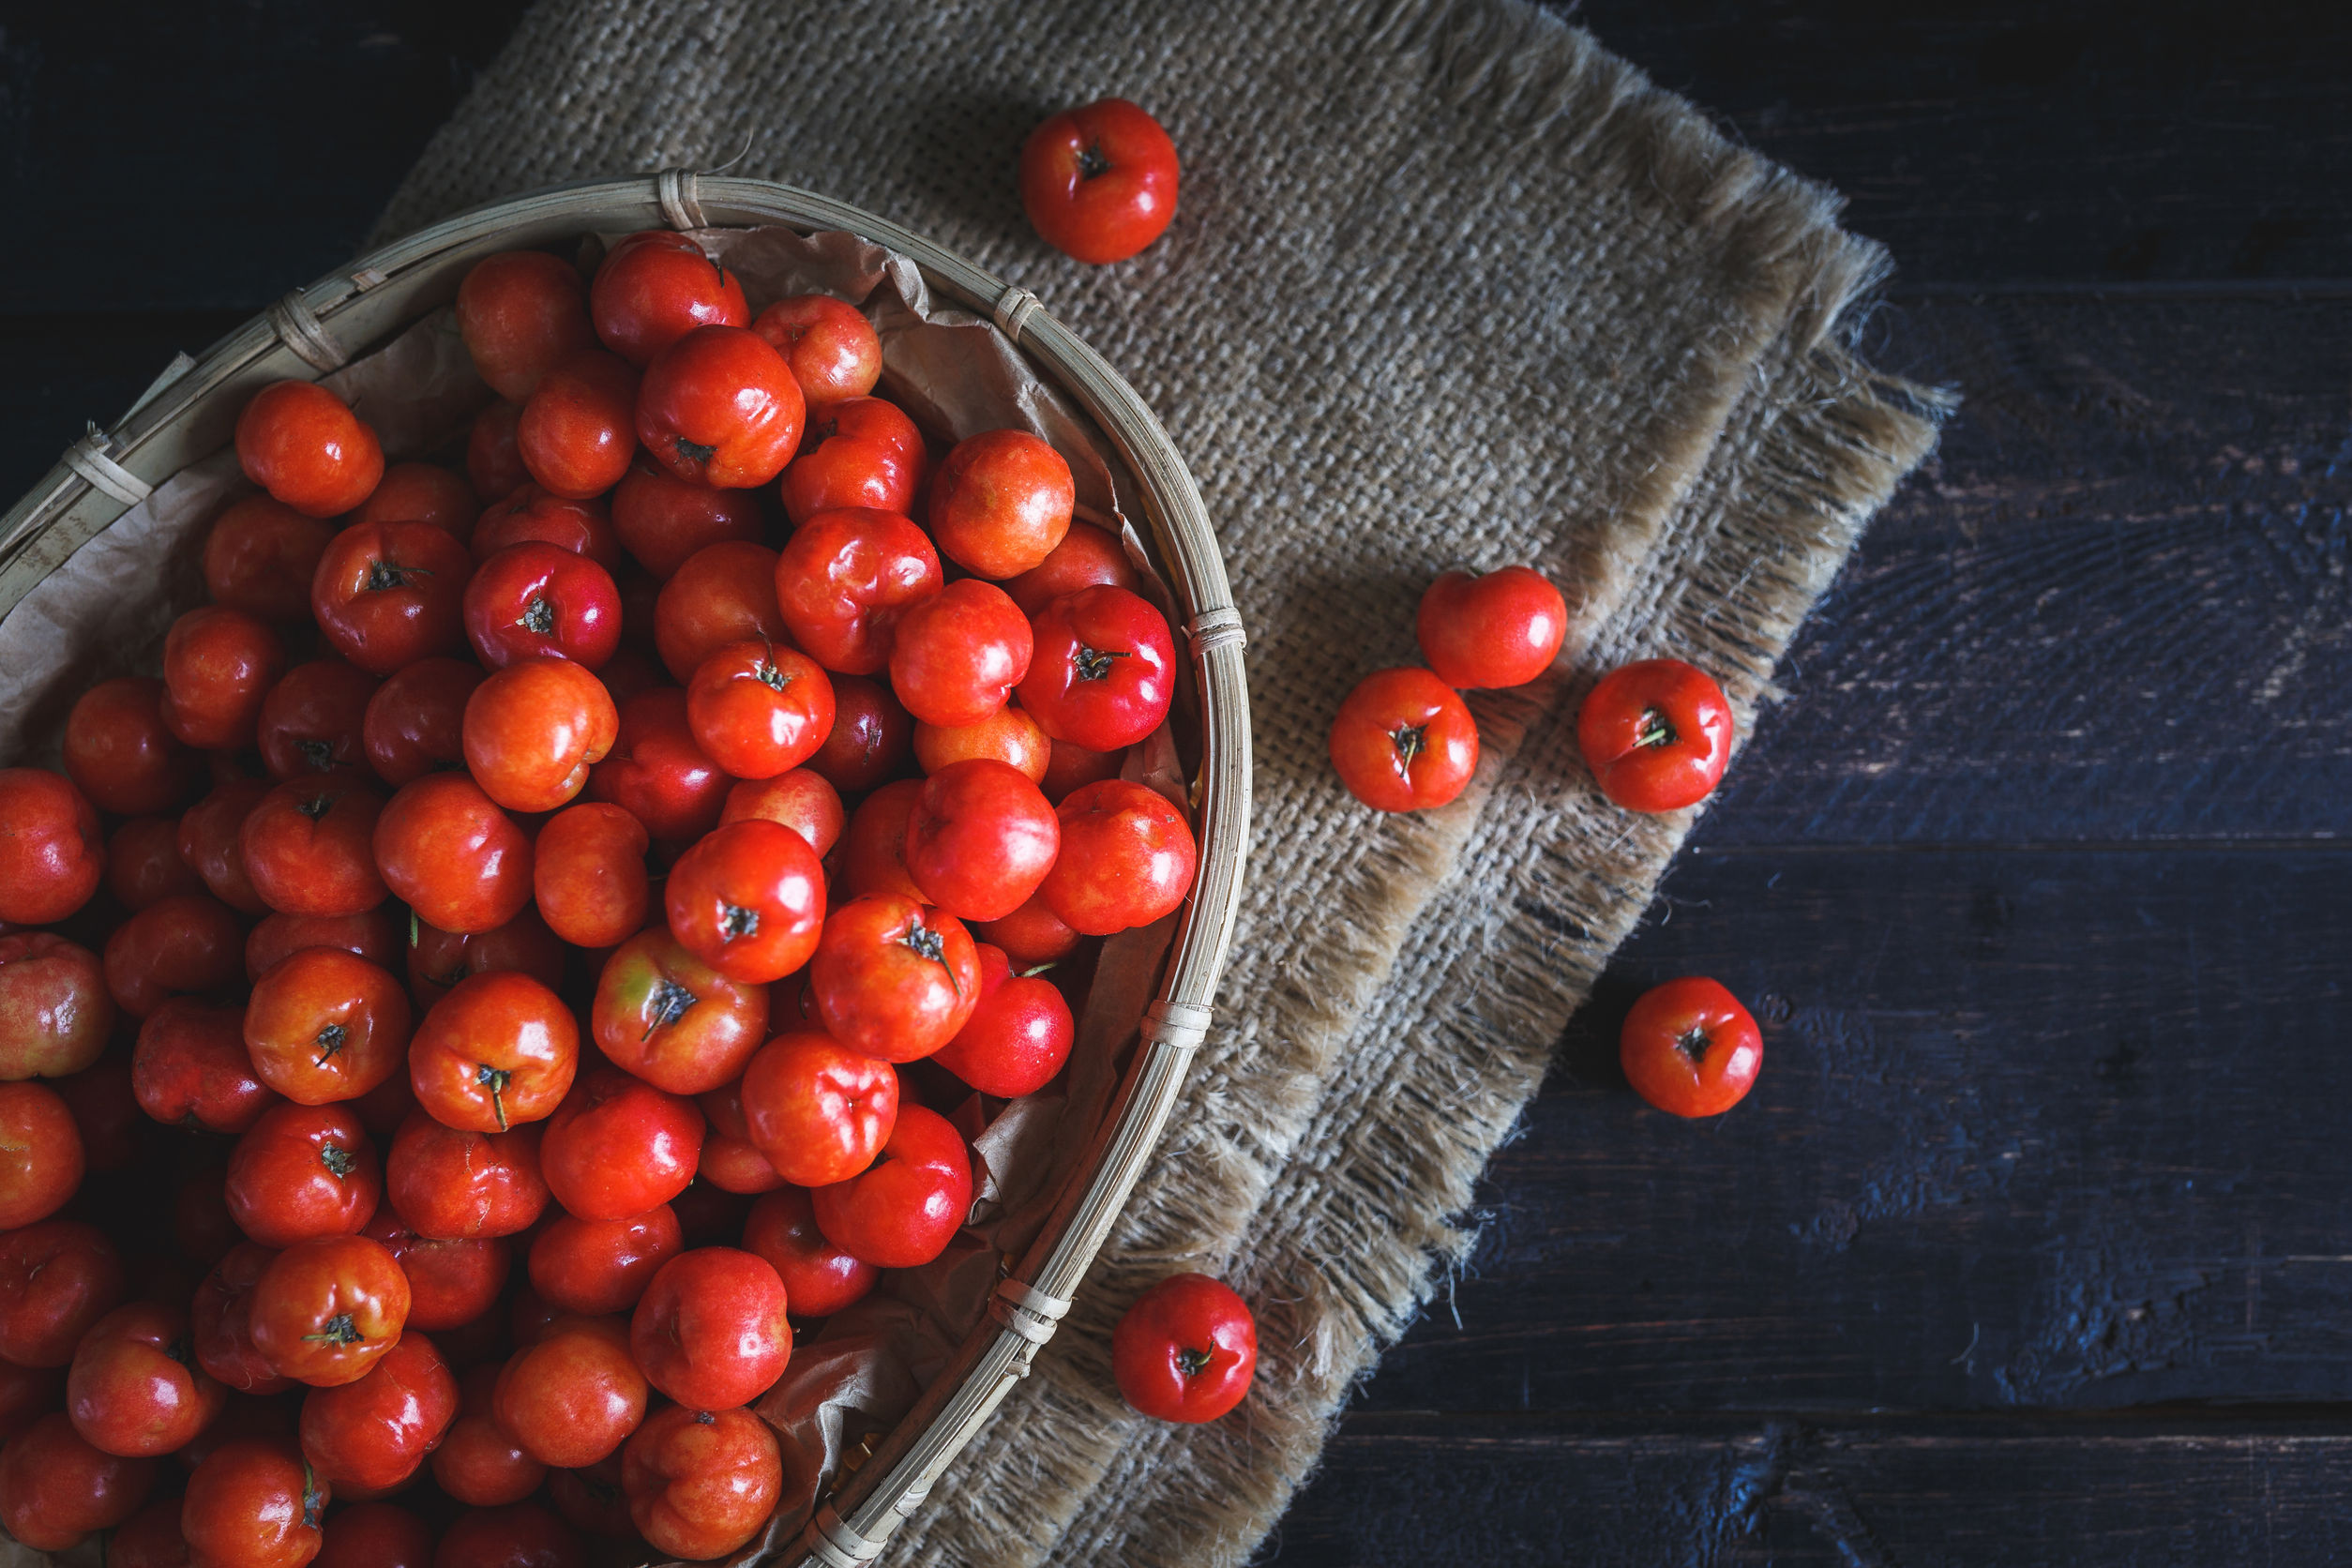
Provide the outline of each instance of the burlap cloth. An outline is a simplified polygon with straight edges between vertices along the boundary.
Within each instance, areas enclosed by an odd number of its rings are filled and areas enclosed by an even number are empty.
[[[889,216],[1030,288],[1126,375],[1163,418],[1206,496],[1248,630],[1258,769],[1251,882],[1213,1032],[1160,1153],[1064,1330],[890,1550],[894,1562],[1198,1563],[1244,1559],[1278,1517],[1351,1385],[1419,1312],[1436,1268],[1465,1254],[1470,1184],[1537,1085],[1551,1047],[1691,823],[1621,814],[1599,798],[1574,748],[1573,716],[1593,672],[1633,656],[1682,656],[1718,674],[1750,723],[1778,656],[1876,507],[1933,445],[1937,401],[1859,365],[1845,330],[1885,262],[1835,226],[1836,199],[1725,141],[1699,113],[1560,20],[1508,0],[1261,4],[1254,0],[936,0],[920,8],[544,0],[430,148],[383,219],[387,235],[493,197],[574,177],[723,163],[829,193]],[[1559,675],[1524,691],[1473,699],[1486,749],[1474,789],[1443,811],[1387,818],[1353,804],[1324,761],[1329,717],[1361,674],[1413,659],[1416,596],[1439,570],[1527,561],[1568,587],[1576,623]],[[1088,269],[1048,250],[1022,220],[1012,176],[1020,138],[1052,109],[1113,94],[1138,99],[1167,124],[1184,158],[1180,212],[1168,236],[1132,264]],[[1259,1310],[1262,1359],[1257,1389],[1239,1414],[1197,1429],[1157,1425],[1124,1411],[1108,1371],[1108,1326],[1145,1284],[1187,1265],[1223,1273]]]

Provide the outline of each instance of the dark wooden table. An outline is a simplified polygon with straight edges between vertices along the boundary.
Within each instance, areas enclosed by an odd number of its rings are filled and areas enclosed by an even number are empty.
[[[1785,687],[1646,924],[1565,1039],[1554,1077],[1489,1174],[1482,1246],[1357,1400],[1268,1557],[1286,1564],[1506,1562],[2196,1564],[2339,1560],[2352,1466],[2352,1067],[2343,991],[2352,957],[2352,207],[2351,8],[2248,4],[1964,6],[1589,0],[1588,24],[1759,148],[1849,193],[1851,224],[1891,245],[1902,273],[1865,337],[1878,362],[1965,391],[1939,457],[1884,514],[1786,665]],[[0,6],[0,490],[15,494],[94,416],[112,417],[162,364],[351,253],[394,181],[512,23],[513,4],[350,8],[206,0],[127,23],[110,7]],[[1756,1006],[1771,1064],[1751,1101],[1715,1124],[1677,1125],[1638,1107],[1613,1067],[1615,1024],[1640,987],[1688,971],[1715,973]]]

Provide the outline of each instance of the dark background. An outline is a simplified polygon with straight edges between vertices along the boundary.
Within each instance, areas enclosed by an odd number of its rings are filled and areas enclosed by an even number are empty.
[[[2352,498],[2352,7],[2262,5],[1751,4],[1591,0],[1584,23],[1747,143],[1848,193],[1851,226],[1888,244],[1901,270],[1863,337],[1877,362],[1965,393],[1938,456],[1885,511],[1785,665],[1784,687],[1645,923],[1565,1039],[1557,1070],[1486,1181],[1476,1259],[1364,1390],[1268,1555],[1284,1564],[1575,1561],[1645,1563],[2315,1563],[2339,1558],[2352,1452],[2352,1167],[2343,993],[2352,933],[2349,502]],[[0,5],[0,492],[28,487],[91,417],[112,420],[163,365],[354,253],[398,177],[511,28],[519,5],[205,3],[137,8]],[[1685,1125],[1643,1109],[1614,1069],[1614,1030],[1641,987],[1694,971],[1725,980],[1765,1023],[1769,1068],[1751,1100],[1717,1123]]]

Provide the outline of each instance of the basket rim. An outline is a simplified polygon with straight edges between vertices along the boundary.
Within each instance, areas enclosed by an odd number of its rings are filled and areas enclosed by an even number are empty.
[[[838,1478],[799,1540],[797,1561],[842,1568],[870,1561],[1048,1342],[1142,1171],[1206,1028],[1237,915],[1249,839],[1251,750],[1242,625],[1199,489],[1157,418],[1124,379],[1025,290],[889,219],[811,190],[752,177],[667,171],[658,174],[572,181],[482,204],[387,243],[279,301],[195,357],[180,354],[112,429],[90,430],[0,521],[0,619],[6,619],[35,583],[190,461],[202,413],[273,379],[317,379],[346,361],[342,341],[371,345],[416,316],[401,307],[451,271],[495,250],[545,243],[595,227],[694,229],[781,224],[807,232],[844,231],[911,258],[928,285],[987,317],[1087,412],[1136,476],[1144,520],[1170,572],[1201,699],[1202,757],[1193,791],[1199,846],[1196,876],[1133,1059],[1087,1152],[1092,1174],[1068,1184],[1041,1232],[948,1365],[857,1470]]]

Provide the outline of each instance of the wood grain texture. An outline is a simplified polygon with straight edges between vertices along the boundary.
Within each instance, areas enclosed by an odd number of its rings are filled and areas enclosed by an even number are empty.
[[[1712,1419],[1389,1415],[1349,1416],[1327,1449],[1325,1478],[1285,1518],[1276,1561],[1298,1568],[1423,1568],[1426,1563],[1576,1563],[1587,1568],[1749,1564],[1787,1568],[1950,1568],[1986,1563],[2176,1568],[2339,1561],[2342,1498],[2352,1484],[2352,1427],[2340,1417],[2301,1420],[2257,1416],[2213,1422],[2187,1413],[2155,1421],[1964,1420],[1857,1416],[1817,1424],[1782,1417]]]

